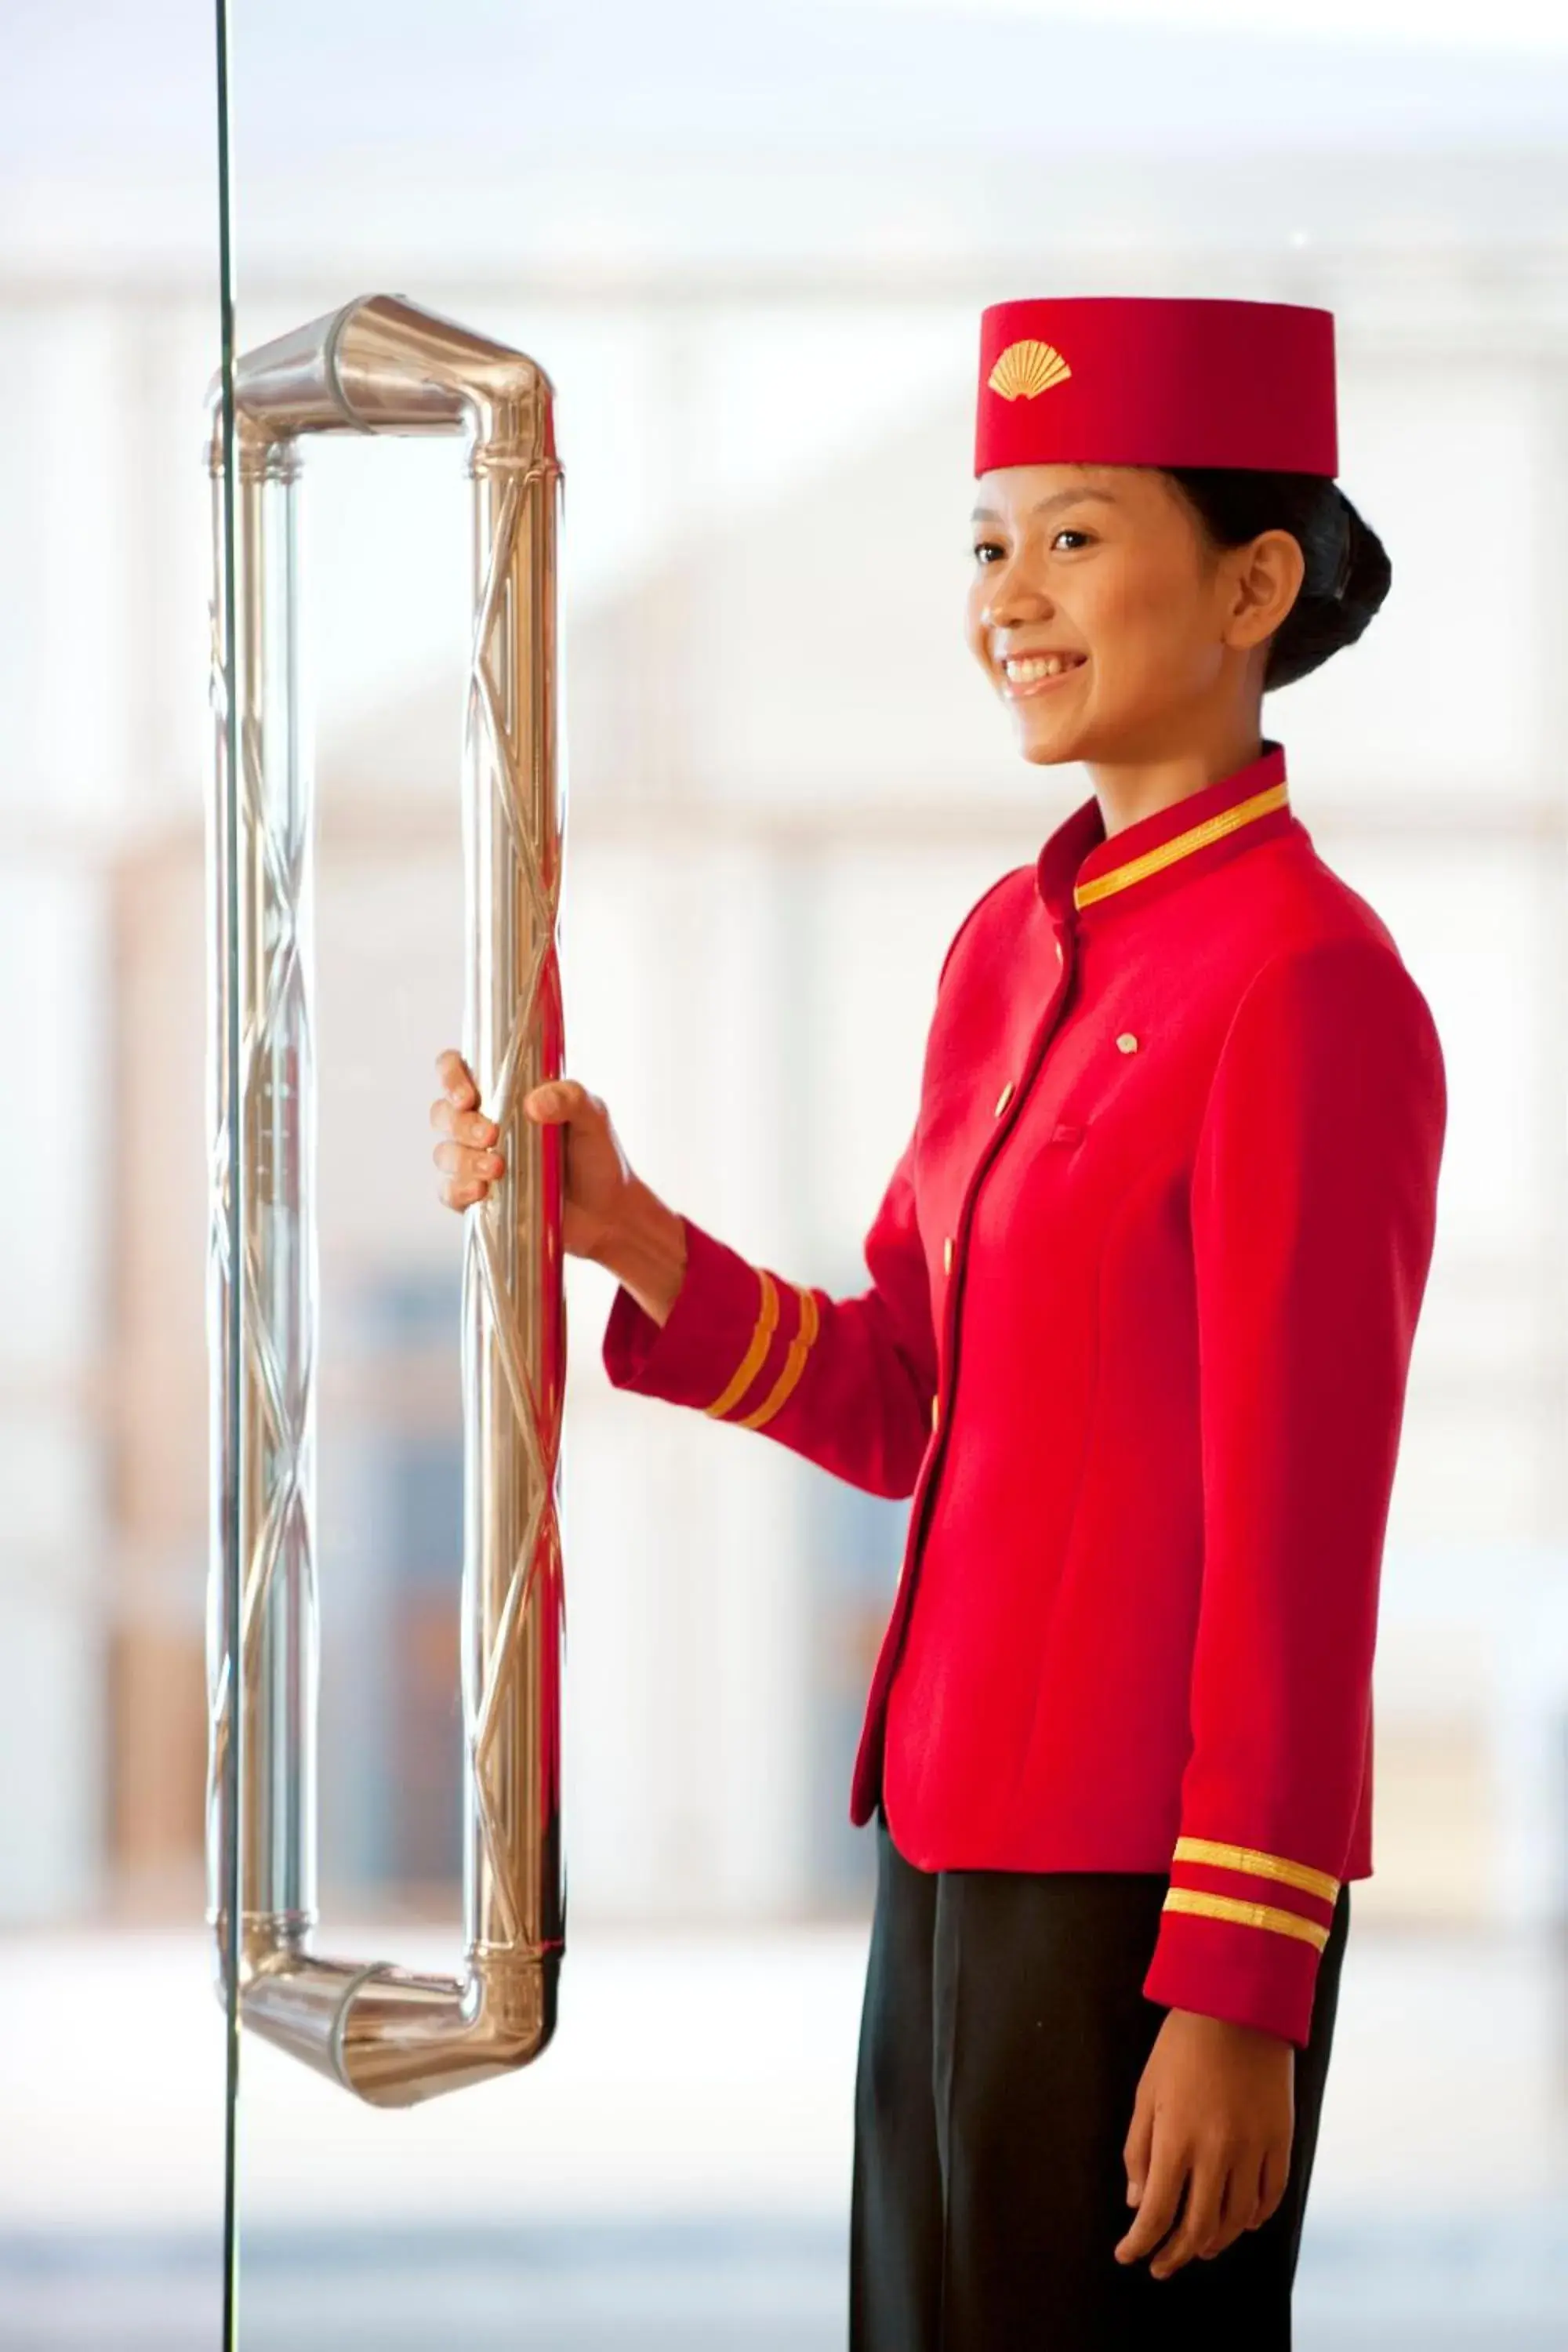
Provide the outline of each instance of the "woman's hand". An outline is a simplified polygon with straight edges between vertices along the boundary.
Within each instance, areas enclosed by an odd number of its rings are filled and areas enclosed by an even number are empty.
[[[604,1103],[577,1082],[563,1079],[536,1087],[522,1097],[521,1109],[537,1123],[565,1126],[562,1240],[566,1254],[596,1258],[617,1224],[634,1180]],[[466,1061],[455,1048],[437,1056],[437,1069],[443,1091],[430,1108],[430,1124],[443,1138],[431,1155],[443,1178],[438,1195],[446,1205],[460,1211],[484,1200],[506,1170],[496,1125],[478,1109],[479,1092]]]
[[[521,1109],[537,1124],[564,1126],[562,1242],[566,1254],[594,1260],[617,1276],[658,1323],[666,1319],[685,1276],[686,1244],[683,1223],[632,1172],[604,1102],[576,1081],[563,1078],[537,1087],[522,1097]],[[442,1092],[430,1107],[430,1124],[441,1137],[431,1156],[442,1176],[438,1197],[456,1211],[483,1201],[506,1170],[496,1125],[478,1109],[479,1092],[466,1061],[456,1049],[447,1049],[436,1060]]]
[[[1114,2252],[1124,2264],[1152,2253],[1151,2274],[1163,2279],[1194,2256],[1209,2259],[1277,2210],[1287,2183],[1294,2124],[1294,2045],[1279,2035],[1175,2008],[1167,2014],[1145,2065],[1124,2150],[1130,2203],[1138,2206],[1137,2218]],[[1180,2226],[1167,2239],[1185,2189]]]

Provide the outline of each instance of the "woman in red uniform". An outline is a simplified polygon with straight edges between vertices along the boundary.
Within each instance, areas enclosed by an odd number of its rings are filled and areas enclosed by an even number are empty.
[[[618,1276],[604,1350],[614,1382],[763,1433],[867,1490],[912,1499],[902,1573],[868,1706],[850,1810],[878,1826],[879,1873],[858,2076],[851,2236],[853,2352],[1081,2352],[1183,2340],[1283,2347],[1348,1924],[1349,1882],[1370,1874],[1371,1691],[1378,1578],[1412,1344],[1432,1246],[1447,1097],[1430,1009],[1373,908],[1321,861],[1289,801],[1283,746],[1260,733],[1260,700],[1357,639],[1387,592],[1387,557],[1338,488],[1332,317],[1303,305],[1156,298],[1076,298],[997,304],[982,320],[969,639],[1035,763],[1083,762],[1094,793],[967,912],[941,965],[914,1125],[865,1238],[868,1287],[841,1299],[755,1265],[660,1201],[629,1169],[603,1103],[575,1081],[536,1089],[528,1114],[566,1126],[565,1244]],[[502,1163],[461,1057],[447,1054],[433,1118],[445,1201],[481,1200]]]

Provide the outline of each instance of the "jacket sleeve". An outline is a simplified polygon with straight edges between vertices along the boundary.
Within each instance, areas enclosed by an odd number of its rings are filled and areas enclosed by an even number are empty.
[[[1199,1359],[1205,1555],[1190,1696],[1191,1739],[1168,1892],[1144,1992],[1153,2000],[1260,2027],[1305,2045],[1320,1957],[1350,1855],[1367,1758],[1379,1576],[1413,1342],[1430,1259],[1447,1106],[1441,1047],[1426,1001],[1392,946],[1358,937],[1280,952],[1251,982],[1223,1044],[1195,1149],[1191,1202]]]
[[[912,1135],[892,1173],[863,1244],[870,1286],[843,1299],[791,1282],[745,1257],[683,1215],[689,1256],[682,1284],[667,1321],[658,1325],[622,1285],[616,1293],[605,1331],[602,1359],[613,1385],[694,1408],[775,1439],[859,1488],[894,1498],[911,1494],[930,1433],[937,1372],[927,1265],[914,1212]]]

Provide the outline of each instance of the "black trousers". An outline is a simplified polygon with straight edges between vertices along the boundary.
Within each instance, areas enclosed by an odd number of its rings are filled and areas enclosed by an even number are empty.
[[[879,1874],[858,2056],[850,2243],[850,2352],[1170,2352],[1189,2343],[1268,2352],[1290,2346],[1290,2297],[1330,2052],[1349,1915],[1347,1888],[1342,1889],[1317,1981],[1309,2047],[1296,2052],[1293,2156],[1284,2200],[1269,2220],[1208,2261],[1195,2258],[1164,2280],[1112,2257],[1131,2221],[1122,2151],[1142,2071],[1166,2011],[1142,1995],[1168,1880],[1162,1874],[918,1871],[899,1854],[878,1812]]]

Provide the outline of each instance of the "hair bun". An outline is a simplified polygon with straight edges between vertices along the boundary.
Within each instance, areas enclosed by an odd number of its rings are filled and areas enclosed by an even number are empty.
[[[1356,635],[1384,603],[1391,584],[1392,568],[1384,545],[1352,504],[1341,494],[1345,520],[1345,545],[1334,597]]]
[[[1296,538],[1303,555],[1302,587],[1270,642],[1263,682],[1265,693],[1304,677],[1360,637],[1385,599],[1392,579],[1389,558],[1377,534],[1328,473],[1265,471],[1252,468],[1166,468],[1163,469],[1189,502],[1211,544],[1227,548],[1244,545],[1267,530],[1282,530]]]
[[[1342,491],[1339,498],[1340,551],[1335,574],[1328,593],[1332,602],[1342,603],[1352,576],[1355,559],[1358,519]]]

